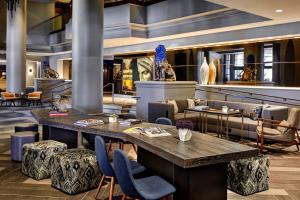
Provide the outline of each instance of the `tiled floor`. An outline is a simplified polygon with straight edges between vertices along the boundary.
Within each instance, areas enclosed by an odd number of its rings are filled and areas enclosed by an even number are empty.
[[[5,113],[9,111],[0,111],[0,200],[17,200],[21,199],[30,200],[78,200],[82,199],[87,200],[94,199],[94,197],[96,190],[89,191],[78,195],[72,196],[67,195],[51,187],[49,179],[40,181],[36,181],[25,176],[20,171],[20,163],[15,163],[10,160],[10,132],[12,132],[14,124],[22,124],[34,121],[28,114],[28,111],[26,112]],[[295,152],[296,148],[291,148],[286,151],[276,153],[274,152],[270,154],[271,165],[270,170],[270,190],[257,194],[245,197],[239,195],[232,192],[228,191],[228,199],[233,200],[300,200],[300,153]],[[107,199],[108,188],[104,188],[102,195],[102,199]],[[118,186],[116,189],[116,199],[120,199],[120,190]],[[129,151],[132,157],[133,151]],[[2,117],[8,115],[11,117]]]

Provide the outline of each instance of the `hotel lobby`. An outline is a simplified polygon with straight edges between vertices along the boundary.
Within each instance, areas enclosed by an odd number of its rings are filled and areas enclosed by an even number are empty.
[[[16,199],[99,200],[259,200],[300,200],[300,165],[299,154],[300,136],[300,2],[296,0],[78,0],[5,0],[0,3],[0,200]]]

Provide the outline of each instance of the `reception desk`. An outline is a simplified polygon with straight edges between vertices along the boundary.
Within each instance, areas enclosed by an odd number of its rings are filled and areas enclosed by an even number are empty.
[[[76,147],[82,147],[82,134],[88,134],[92,136],[98,135],[123,139],[138,145],[138,161],[155,173],[165,178],[176,187],[176,192],[173,196],[174,200],[227,200],[227,162],[233,160],[255,156],[259,154],[258,150],[247,146],[199,133],[193,133],[192,139],[187,142],[181,142],[178,137],[176,127],[146,123],[135,125],[141,127],[159,126],[172,134],[171,136],[152,138],[138,134],[128,134],[123,132],[130,127],[115,123],[108,123],[107,117],[101,116],[89,116],[81,113],[75,110],[70,110],[69,116],[63,117],[49,117],[48,110],[33,110],[32,114],[43,127],[43,139],[52,139],[67,143],[69,148]],[[104,120],[105,124],[89,127],[82,127],[72,124],[79,119],[96,118]]]

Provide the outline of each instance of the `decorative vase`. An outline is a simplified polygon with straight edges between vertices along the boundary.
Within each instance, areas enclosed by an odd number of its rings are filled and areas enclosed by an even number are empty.
[[[216,80],[216,67],[213,60],[212,59],[209,65],[209,77],[208,84],[212,85],[215,84]]]
[[[204,57],[204,61],[200,68],[200,83],[204,85],[206,85],[208,83],[209,77],[209,67],[206,60],[206,57]]]
[[[191,130],[187,129],[178,129],[179,139],[184,142],[187,141],[191,140],[192,134]]]

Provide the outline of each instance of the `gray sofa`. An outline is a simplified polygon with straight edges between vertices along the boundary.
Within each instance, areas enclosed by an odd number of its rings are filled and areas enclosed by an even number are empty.
[[[285,106],[271,105],[268,106],[260,104],[245,103],[239,102],[233,102],[214,100],[209,100],[204,103],[211,108],[221,109],[223,106],[227,106],[231,109],[238,110],[243,110],[244,116],[244,137],[256,139],[256,133],[257,121],[250,118],[250,114],[253,113],[254,108],[262,107],[261,114],[261,118],[271,119],[278,120],[283,120],[287,119],[288,115],[288,107]],[[148,105],[148,122],[154,123],[157,118],[162,117],[166,117],[172,120],[173,124],[175,124],[177,120],[184,119],[184,109],[188,108],[188,104],[187,100],[176,100],[178,108],[178,113],[174,114],[174,108],[173,104],[162,102],[150,102]],[[229,117],[229,134],[236,135],[240,136],[241,132],[242,117]],[[208,115],[207,123],[209,132],[217,132],[218,126],[217,127],[218,121],[217,116],[213,115]],[[186,116],[187,120],[191,120],[194,124],[194,127],[198,127],[199,119],[199,113],[193,112],[188,112]]]

